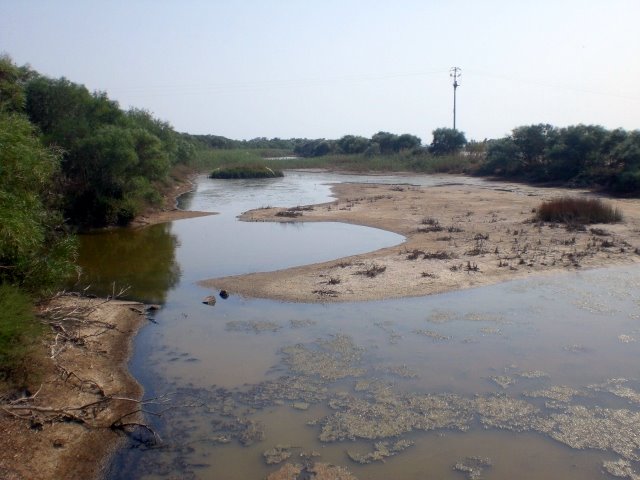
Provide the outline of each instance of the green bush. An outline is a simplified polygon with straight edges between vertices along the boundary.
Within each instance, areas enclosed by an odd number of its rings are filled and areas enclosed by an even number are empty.
[[[35,317],[33,312],[32,301],[28,296],[15,287],[7,284],[0,284],[0,380],[7,381],[17,384],[23,384],[27,381],[28,373],[33,371],[33,363],[32,359],[38,346],[38,340],[42,332],[42,327]]]
[[[621,212],[599,199],[593,199],[570,197],[562,197],[544,202],[537,208],[537,219],[542,221],[572,224],[613,223],[623,220]]]

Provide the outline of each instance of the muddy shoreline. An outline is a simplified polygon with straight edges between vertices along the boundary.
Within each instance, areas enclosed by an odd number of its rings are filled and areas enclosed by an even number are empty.
[[[40,382],[28,392],[23,392],[11,399],[3,399],[0,421],[0,478],[11,480],[54,480],[70,478],[102,479],[111,456],[126,439],[125,431],[112,427],[117,424],[142,421],[137,411],[144,391],[128,371],[127,365],[136,333],[146,322],[144,305],[136,302],[96,299],[65,295],[57,297],[41,308],[40,314],[52,331],[43,338],[46,345],[43,353]]]
[[[605,199],[623,213],[624,221],[616,224],[589,225],[582,230],[568,229],[561,225],[533,222],[535,209],[545,200],[562,196],[597,196],[589,191],[558,188],[537,188],[517,183],[487,182],[481,185],[452,184],[430,187],[372,184],[339,184],[332,186],[336,201],[323,204],[288,208],[265,208],[245,212],[240,218],[245,221],[294,222],[344,222],[388,230],[405,236],[406,240],[400,245],[356,256],[276,271],[210,279],[199,282],[203,286],[248,297],[265,298],[291,302],[337,302],[364,301],[421,296],[487,285],[537,275],[636,263],[640,262],[640,199]]]

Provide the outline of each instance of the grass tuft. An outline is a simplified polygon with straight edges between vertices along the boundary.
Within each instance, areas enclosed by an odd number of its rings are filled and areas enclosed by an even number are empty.
[[[613,223],[621,221],[623,217],[619,209],[614,208],[601,200],[591,198],[561,197],[544,202],[537,208],[536,217],[540,221],[564,223],[570,225],[580,225],[598,223]]]

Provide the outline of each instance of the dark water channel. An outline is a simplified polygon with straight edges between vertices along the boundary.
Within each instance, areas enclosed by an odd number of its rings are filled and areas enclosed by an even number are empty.
[[[132,284],[129,296],[163,305],[137,337],[131,370],[145,388],[147,398],[162,396],[156,405],[147,405],[149,411],[163,412],[161,417],[148,416],[164,443],[154,446],[137,443],[117,454],[109,473],[108,479],[261,479],[280,466],[267,464],[262,452],[282,444],[294,464],[313,459],[347,467],[360,479],[523,478],[609,479],[602,462],[621,461],[638,471],[640,439],[640,271],[630,267],[551,276],[423,298],[330,305],[286,303],[231,297],[211,307],[199,303],[210,292],[195,285],[199,279],[238,273],[276,269],[369,251],[401,242],[403,237],[374,229],[332,223],[286,225],[238,222],[234,217],[242,211],[263,206],[290,206],[329,201],[329,181],[362,181],[429,185],[452,180],[433,177],[362,177],[292,172],[283,180],[226,183],[202,178],[195,192],[183,198],[184,208],[222,212],[215,216],[180,221],[136,231],[125,230],[83,237],[82,256],[87,281],[100,294]]]

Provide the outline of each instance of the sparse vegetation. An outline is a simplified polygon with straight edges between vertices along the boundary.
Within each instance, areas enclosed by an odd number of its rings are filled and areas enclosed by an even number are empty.
[[[622,221],[622,214],[619,209],[614,208],[600,199],[593,198],[561,197],[544,202],[537,208],[536,219],[541,221],[563,223],[569,225],[580,225],[598,223],[613,223]]]
[[[437,251],[435,252],[428,252],[424,253],[423,258],[426,259],[433,259],[444,260],[454,258],[454,255],[448,252],[444,251]]]
[[[425,254],[425,252],[421,250],[417,249],[415,249],[410,252],[408,252],[406,259],[409,260],[415,260],[419,258],[420,256]]]
[[[377,263],[372,263],[364,267],[366,269],[355,272],[355,274],[360,275],[364,275],[370,278],[373,278],[386,271],[386,266],[375,264]]]

